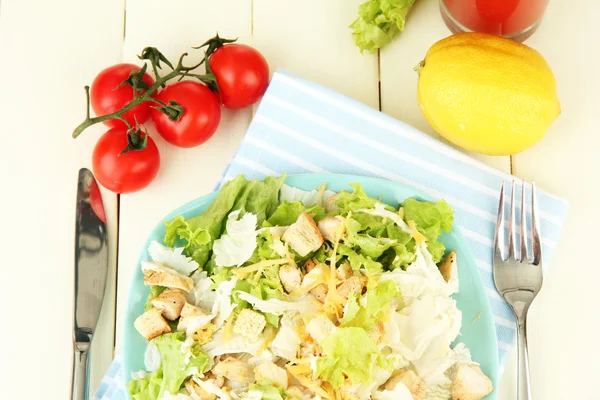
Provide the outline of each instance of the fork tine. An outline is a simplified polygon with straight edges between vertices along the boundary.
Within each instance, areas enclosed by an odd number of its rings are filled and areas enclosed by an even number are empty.
[[[532,263],[535,265],[539,265],[542,260],[542,253],[541,244],[539,223],[537,206],[537,202],[536,189],[535,182],[532,182],[532,245],[533,259]]]
[[[525,182],[526,181],[522,180],[522,185],[521,208],[520,243],[521,253],[518,261],[522,262],[528,260],[528,253],[527,236],[528,238],[527,229],[527,222],[525,205],[526,193]]]
[[[519,254],[517,250],[516,234],[515,223],[515,180],[512,181],[511,198],[509,224],[508,251],[508,258],[514,257],[514,259],[518,259]]]
[[[501,187],[499,202],[497,219],[495,232],[494,239],[494,250],[497,255],[504,261],[507,259],[504,254],[505,252],[505,239],[504,232],[505,228],[504,215],[504,205],[505,185],[503,180]]]

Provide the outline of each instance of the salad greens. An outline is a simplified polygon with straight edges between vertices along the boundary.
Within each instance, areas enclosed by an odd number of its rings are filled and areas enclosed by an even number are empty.
[[[366,50],[371,53],[391,42],[398,34],[404,30],[407,16],[416,0],[368,0],[359,6],[358,17],[350,26],[353,30],[352,35],[356,45],[360,48],[361,52]]]
[[[323,357],[317,359],[316,366],[316,374],[336,388],[342,387],[347,377],[353,384],[361,383],[368,383],[372,378],[375,366],[392,370],[393,366],[386,360],[375,343],[371,340],[364,329],[353,327],[338,328],[323,340]]]
[[[159,398],[166,392],[173,394],[178,393],[185,379],[193,373],[199,374],[203,372],[208,363],[208,358],[205,353],[201,350],[200,346],[195,344],[191,346],[189,357],[181,351],[186,335],[182,332],[176,332],[162,335],[153,340],[161,356],[161,361],[160,368],[156,371],[140,379],[130,381],[127,385],[129,391],[133,399],[138,400],[154,400]]]
[[[144,312],[136,321],[136,328],[149,342],[146,358],[146,372],[140,372],[127,385],[133,400],[152,400],[209,398],[222,399],[354,398],[359,399],[407,398],[449,399],[455,368],[472,365],[468,349],[448,347],[459,336],[461,316],[451,295],[458,290],[457,273],[444,278],[436,265],[444,256],[446,250],[439,237],[453,227],[453,211],[445,201],[431,202],[410,198],[394,207],[366,194],[359,182],[351,185],[351,191],[330,192],[323,185],[310,192],[284,185],[285,176],[249,181],[241,175],[226,183],[202,215],[187,219],[180,216],[166,223],[165,246],[153,241],[148,252],[153,260],[142,263],[145,284],[152,286]],[[418,394],[395,377],[411,372],[423,393]]]

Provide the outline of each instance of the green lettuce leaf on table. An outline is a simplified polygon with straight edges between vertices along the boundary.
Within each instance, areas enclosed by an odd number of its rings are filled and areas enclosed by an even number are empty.
[[[362,52],[366,50],[371,53],[391,42],[398,34],[404,30],[407,16],[416,0],[368,0],[359,6],[358,17],[349,27],[353,30],[352,35],[355,42]]]
[[[390,362],[386,360],[376,345],[369,337],[364,329],[356,327],[340,327],[330,334],[322,341],[323,355],[316,360],[316,372],[319,377],[328,382],[335,388],[339,388],[344,383],[346,376],[352,384],[369,383],[373,378],[373,371],[375,366],[387,369],[393,368]]]

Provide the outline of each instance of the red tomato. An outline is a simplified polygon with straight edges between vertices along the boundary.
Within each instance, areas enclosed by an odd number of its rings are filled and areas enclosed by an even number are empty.
[[[117,193],[131,193],[142,189],[149,185],[158,173],[160,162],[160,157],[158,149],[151,137],[148,137],[147,147],[142,150],[133,150],[121,155],[120,154],[128,144],[127,139],[126,129],[117,127],[109,130],[99,139],[93,150],[92,163],[93,172],[99,182],[108,189]]]
[[[216,78],[223,105],[228,108],[235,109],[243,108],[253,104],[265,93],[269,83],[269,67],[264,57],[255,49],[249,46],[241,44],[229,44],[219,48],[210,56],[209,65]]]
[[[183,81],[168,86],[157,95],[156,99],[166,104],[170,101],[174,101],[183,108],[183,114],[179,120],[173,121],[166,115],[154,108],[151,111],[152,120],[161,136],[168,142],[174,145],[187,148],[199,145],[207,141],[215,132],[220,121],[221,113],[218,95],[199,82],[189,81]]]
[[[97,75],[92,84],[90,92],[91,102],[92,109],[97,116],[108,114],[117,111],[133,100],[133,88],[128,85],[119,86],[123,81],[127,79],[132,71],[141,69],[138,65],[122,63],[106,68]],[[128,122],[134,126],[136,118],[139,123],[145,122],[149,118],[151,102],[145,102],[136,106],[123,115]],[[126,127],[122,120],[115,119],[111,119],[103,122],[110,127]],[[149,74],[145,73],[142,80],[150,86],[155,83]]]

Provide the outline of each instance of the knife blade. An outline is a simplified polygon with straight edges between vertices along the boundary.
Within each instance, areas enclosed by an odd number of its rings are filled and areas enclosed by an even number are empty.
[[[79,170],[78,178],[76,207],[75,246],[74,318],[74,328],[73,333],[74,351],[71,400],[86,400],[88,393],[88,371],[89,359],[88,355],[101,310],[105,291],[108,268],[108,245],[104,209],[98,186],[92,172],[85,168]]]

